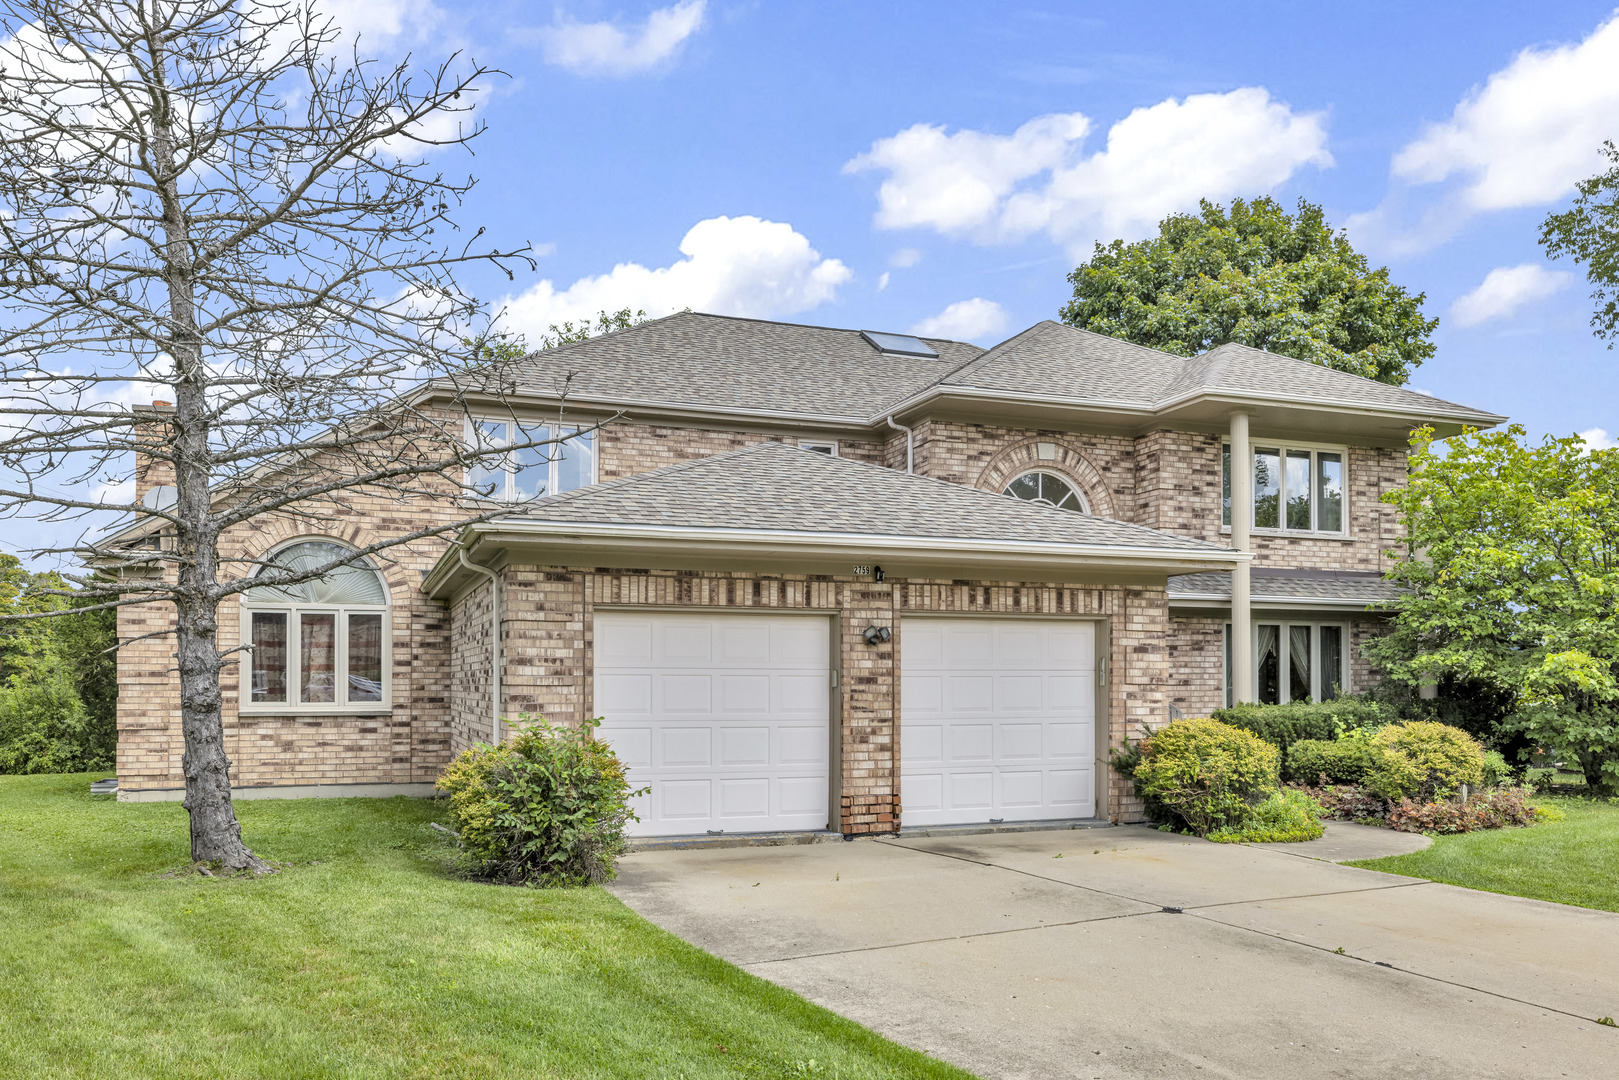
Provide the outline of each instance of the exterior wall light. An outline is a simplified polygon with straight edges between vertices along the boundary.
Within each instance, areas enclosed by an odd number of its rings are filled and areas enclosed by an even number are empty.
[[[866,628],[863,632],[863,639],[868,645],[875,646],[889,641],[892,635],[889,627],[878,627],[874,625]]]

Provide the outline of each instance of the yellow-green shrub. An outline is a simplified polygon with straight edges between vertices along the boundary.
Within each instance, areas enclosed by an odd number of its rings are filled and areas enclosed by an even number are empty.
[[[1212,719],[1188,718],[1169,723],[1140,744],[1140,759],[1133,769],[1135,788],[1155,818],[1183,826],[1202,837],[1219,828],[1242,825],[1250,809],[1278,789],[1279,750],[1252,733]]]
[[[1434,722],[1415,721],[1390,725],[1373,734],[1370,741],[1376,754],[1366,774],[1365,785],[1392,802],[1408,799],[1423,803],[1452,797],[1463,783],[1478,788],[1484,777],[1484,750],[1477,740],[1461,729]]]
[[[574,727],[525,718],[517,735],[501,746],[480,744],[464,752],[447,768],[436,786],[448,795],[450,816],[462,846],[461,869],[472,876],[509,884],[574,885],[601,883],[615,876],[614,860],[625,850],[624,827],[634,816],[626,804],[633,794],[622,767],[610,747],[593,736],[598,720]]]
[[[1322,807],[1306,793],[1293,789],[1285,789],[1274,793],[1258,804],[1249,808],[1249,813],[1240,825],[1215,830],[1207,836],[1211,841],[1227,843],[1294,843],[1316,840],[1324,834],[1324,827],[1321,821]]]

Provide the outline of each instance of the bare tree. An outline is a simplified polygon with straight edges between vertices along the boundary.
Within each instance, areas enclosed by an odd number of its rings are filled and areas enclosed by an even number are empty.
[[[123,524],[56,551],[98,569],[75,577],[79,605],[172,604],[192,859],[264,872],[268,868],[243,844],[231,800],[221,714],[221,671],[236,660],[216,639],[219,603],[251,586],[296,584],[396,545],[439,535],[511,509],[476,499],[473,466],[556,437],[543,429],[498,446],[467,420],[473,402],[497,408],[521,350],[488,335],[466,343],[486,313],[454,277],[467,264],[532,268],[526,248],[499,248],[451,220],[474,181],[447,178],[428,163],[439,152],[463,147],[483,129],[471,112],[481,87],[499,73],[455,57],[429,70],[370,61],[310,4],[229,0],[0,0],[0,240],[0,514],[53,518],[118,510]],[[238,557],[220,539],[264,514],[324,521],[347,512],[357,492],[401,500],[436,499],[454,512],[318,566],[295,568]],[[139,500],[126,492],[137,455],[168,474],[160,497]]]

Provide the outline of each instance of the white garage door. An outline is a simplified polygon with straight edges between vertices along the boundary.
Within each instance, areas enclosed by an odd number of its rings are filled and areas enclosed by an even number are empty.
[[[901,777],[902,823],[907,826],[1093,817],[1095,812],[1095,624],[1076,620],[972,619],[907,616],[901,626]]]
[[[651,789],[634,807],[641,820],[628,830],[636,835],[684,835],[719,830],[734,832],[825,829],[829,818],[830,619],[818,616],[797,616],[598,612],[595,617],[595,709],[604,719],[600,732],[625,764],[632,785]]]

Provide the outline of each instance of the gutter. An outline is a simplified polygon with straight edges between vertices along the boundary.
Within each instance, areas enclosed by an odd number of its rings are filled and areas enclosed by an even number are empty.
[[[457,542],[456,551],[460,566],[487,577],[491,587],[491,646],[492,740],[497,743],[505,741],[502,729],[500,683],[500,622],[498,600],[498,576],[495,571],[470,561],[467,557],[463,546]]]

